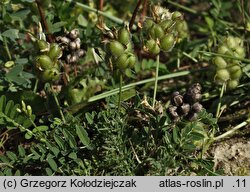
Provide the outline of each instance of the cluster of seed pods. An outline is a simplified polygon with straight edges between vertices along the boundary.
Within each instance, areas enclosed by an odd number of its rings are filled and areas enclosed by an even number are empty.
[[[197,119],[198,118],[198,114],[203,108],[203,107],[199,102],[201,99],[201,85],[198,83],[196,83],[189,88],[184,95],[182,95],[177,91],[172,94],[171,99],[171,104],[168,109],[168,112],[173,120],[176,121],[180,120],[180,119],[184,118],[190,121],[193,121]]]
[[[67,64],[76,64],[79,60],[79,59],[85,55],[85,51],[82,49],[81,48],[81,41],[79,37],[79,30],[77,29],[73,29],[64,36],[58,36],[56,39],[57,43],[60,44],[61,47],[63,51],[63,58]]]

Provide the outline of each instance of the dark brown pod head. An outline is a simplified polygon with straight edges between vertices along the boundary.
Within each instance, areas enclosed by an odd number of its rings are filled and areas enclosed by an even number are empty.
[[[192,104],[201,100],[202,95],[199,93],[194,93],[192,92],[190,93],[191,92],[187,93],[184,95],[184,102],[191,104]]]
[[[193,104],[192,107],[192,111],[196,113],[198,113],[202,110],[203,106],[199,103],[197,102]]]
[[[183,96],[181,95],[176,95],[172,97],[171,102],[173,105],[177,106],[181,106],[183,103]]]
[[[79,35],[79,30],[78,29],[74,29],[70,31],[68,35],[69,35],[69,36],[72,40],[76,39]]]
[[[170,114],[173,118],[175,118],[179,117],[178,113],[177,112],[177,107],[175,106],[170,106],[168,110]]]
[[[183,105],[179,106],[178,111],[179,113],[185,116],[186,115],[190,112],[191,106],[190,108],[190,104],[186,103],[183,103]]]
[[[198,119],[198,114],[196,113],[191,112],[191,114],[190,112],[187,116],[187,119],[190,121],[194,121]]]

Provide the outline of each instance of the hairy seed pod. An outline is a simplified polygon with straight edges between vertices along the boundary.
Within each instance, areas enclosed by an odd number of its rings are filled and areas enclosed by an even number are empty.
[[[225,53],[229,52],[229,48],[227,46],[223,45],[221,45],[218,49],[217,53],[218,52],[220,54],[227,54]]]
[[[201,111],[203,107],[200,103],[197,102],[193,104],[192,107],[192,111],[196,113],[200,112]]]
[[[146,19],[143,25],[143,28],[147,31],[151,28],[153,28],[151,27],[155,24],[153,20],[149,19]]]
[[[151,38],[155,39],[159,39],[163,37],[164,33],[164,32],[160,25],[156,24],[150,29],[149,33],[151,37]]]
[[[228,70],[226,69],[220,69],[216,71],[216,77],[219,79],[223,81],[226,81],[230,79],[230,74]]]
[[[53,63],[49,56],[45,55],[41,55],[37,57],[36,58],[35,60],[36,64],[36,68],[42,71],[53,67]]]
[[[120,42],[116,41],[111,41],[109,44],[109,50],[112,55],[116,57],[118,57],[124,53],[125,49],[124,47]]]
[[[75,42],[73,41],[72,40],[69,44],[70,51],[71,50],[73,51],[77,49],[77,46]]]
[[[78,29],[74,29],[70,31],[69,36],[72,40],[76,39],[79,35],[79,30]]]
[[[229,48],[234,49],[236,48],[237,44],[237,43],[234,38],[235,37],[229,36],[226,38],[226,43]]]
[[[70,63],[74,63],[78,62],[79,58],[78,55],[74,54],[75,55],[72,55],[70,59]]]
[[[81,42],[80,38],[76,38],[78,39],[74,39],[76,40],[74,41],[76,45],[76,49],[80,49],[81,43]]]
[[[227,84],[228,89],[232,90],[233,89],[237,88],[237,87],[239,83],[239,81],[237,80],[229,80]]]
[[[170,51],[174,46],[175,42],[175,38],[173,34],[169,34],[165,36],[160,40],[160,46],[163,51]]]
[[[38,40],[37,43],[38,47],[41,53],[42,51],[42,53],[45,52],[49,51],[50,44],[47,42],[43,40]]]
[[[51,59],[53,61],[58,60],[62,55],[63,54],[61,49],[59,45],[55,43],[53,43],[52,45],[51,43],[50,49],[48,53],[48,55]]]
[[[121,28],[118,33],[118,41],[124,45],[127,45],[130,41],[130,34],[128,30],[124,28]]]
[[[186,103],[183,103],[183,105],[179,106],[178,110],[179,109],[178,111],[181,112],[179,113],[185,116],[186,115],[190,112],[190,107],[191,109],[190,104]]]
[[[58,69],[54,68],[50,68],[52,69],[48,69],[43,72],[41,78],[44,82],[48,82],[55,81],[59,80],[60,75],[60,71],[59,73]]]
[[[173,118],[179,117],[178,113],[177,112],[177,107],[175,106],[170,106],[168,110],[170,114]]]
[[[78,51],[76,52],[78,56],[79,57],[83,57],[85,55],[85,51],[82,49],[78,49],[80,50],[76,50]]]
[[[136,56],[133,54],[131,54],[128,59],[128,66],[129,68],[133,68],[136,62]]]
[[[127,53],[123,53],[123,54],[119,56],[115,62],[117,67],[121,70],[123,70],[127,68],[128,66],[128,61],[129,63],[128,58],[128,54]]]
[[[181,95],[177,95],[173,97],[172,96],[171,102],[173,105],[178,106],[182,105],[183,103],[183,96]]]
[[[71,56],[71,54],[68,54],[66,57],[66,61],[69,65],[70,64]]]
[[[62,37],[60,40],[61,43],[66,44],[66,45],[70,43],[70,39],[66,37]]]
[[[172,26],[174,22],[171,20],[164,20],[159,23],[159,24],[161,28],[165,31],[166,31]]]
[[[182,20],[183,18],[182,12],[181,14],[179,11],[176,11],[172,13],[172,19],[174,20],[178,19]]]
[[[218,56],[217,55],[214,59],[214,64],[218,67],[216,68],[222,69],[227,67],[227,63],[222,57]]]
[[[239,55],[240,58],[244,58],[245,56],[245,49],[242,47],[238,46],[235,48],[235,52]]]
[[[156,55],[160,53],[160,48],[156,42],[155,40],[151,39],[147,41],[146,44],[146,48],[149,53],[153,55]]]
[[[198,119],[198,114],[196,113],[190,113],[187,115],[187,119],[190,121],[194,121]]]

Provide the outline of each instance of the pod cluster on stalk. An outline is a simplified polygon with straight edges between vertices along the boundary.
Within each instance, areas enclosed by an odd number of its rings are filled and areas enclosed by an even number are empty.
[[[60,76],[60,67],[59,60],[62,56],[62,51],[60,47],[57,43],[51,43],[51,44],[44,40],[39,40],[38,39],[37,44],[39,50],[39,54],[35,59],[35,69],[37,73],[38,78],[45,82],[50,82],[59,80]]]
[[[63,57],[62,59],[68,64],[76,64],[79,60],[79,59],[85,55],[85,51],[82,49],[81,48],[81,41],[79,37],[80,34],[78,29],[73,29],[64,36],[58,36],[56,39],[57,43],[59,43],[63,51]]]
[[[177,11],[171,13],[170,11],[159,6],[156,6],[152,8],[153,18],[149,18],[144,21],[143,28],[145,33],[147,37],[147,39],[145,43],[144,50],[148,52],[153,55],[159,54],[161,50],[162,51],[167,52],[172,50],[172,49],[175,45],[177,41],[179,41],[184,38],[188,37],[188,28],[187,24],[184,19],[182,13],[181,13]]]
[[[117,32],[113,34],[114,39],[110,40],[107,45],[107,54],[109,62],[111,62],[113,67],[121,72],[125,72],[123,71],[128,68],[133,68],[135,64],[137,59],[134,53],[133,48],[133,44],[131,39],[131,35],[129,31],[125,28],[122,28],[117,31]]]
[[[173,120],[176,121],[178,121],[184,118],[190,121],[193,121],[197,119],[198,118],[198,114],[203,108],[203,106],[199,103],[201,99],[201,85],[198,83],[196,83],[189,88],[184,95],[182,95],[177,91],[174,92],[171,97],[171,104],[168,109],[168,112]]]
[[[240,61],[235,59],[218,56],[216,56],[213,60],[213,64],[214,64],[216,68],[215,81],[216,83],[221,84],[225,83],[227,84],[227,88],[232,89],[236,88],[242,75],[242,69],[240,63]],[[225,55],[232,57],[243,58],[241,59],[245,58],[245,50],[244,48],[242,39],[238,38],[239,37],[227,36],[219,45],[217,51],[217,53]]]

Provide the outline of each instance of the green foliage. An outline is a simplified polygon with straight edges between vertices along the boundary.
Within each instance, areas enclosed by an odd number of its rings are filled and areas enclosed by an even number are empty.
[[[137,1],[128,0],[120,1],[105,1],[102,10],[98,10],[98,2],[91,0],[85,2],[68,0],[39,1],[12,1],[6,0],[0,2],[0,156],[0,175],[8,176],[15,175],[148,175],[223,175],[223,167],[214,165],[213,151],[223,138],[228,137],[233,133],[243,140],[248,140],[249,130],[245,129],[249,124],[250,61],[247,57],[250,49],[250,17],[248,1],[212,0],[210,3],[198,0],[184,1],[149,1],[146,13],[143,1],[136,14],[134,24],[132,17]],[[201,84],[202,90],[199,94],[199,102],[188,103],[185,93],[191,85],[197,83]],[[182,118],[174,119],[168,109],[173,105],[171,93],[178,91],[182,97],[176,98],[174,110]],[[195,112],[195,118],[188,118],[183,107],[190,104],[189,110]],[[221,91],[214,83],[215,74],[223,84]],[[38,8],[43,9],[44,15],[40,15]],[[177,104],[182,99],[181,105]],[[228,89],[224,90],[226,84]]]

